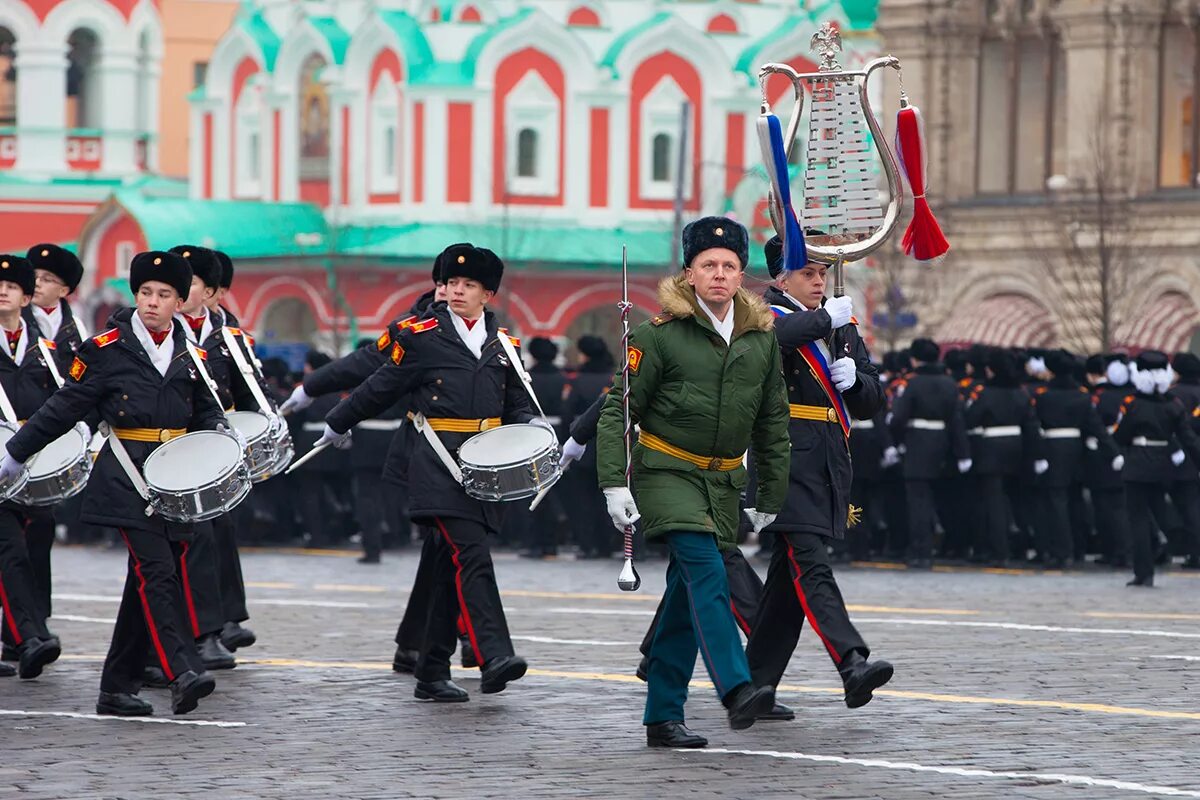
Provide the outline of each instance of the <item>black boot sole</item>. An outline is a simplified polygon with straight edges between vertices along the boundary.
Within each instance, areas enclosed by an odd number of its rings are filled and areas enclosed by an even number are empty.
[[[465,694],[459,696],[449,697],[439,696],[425,691],[417,687],[414,691],[414,698],[424,701],[430,701],[438,703],[464,703],[469,701],[469,695]]]
[[[871,679],[862,686],[856,688],[854,692],[846,694],[845,701],[848,708],[853,709],[859,708],[870,702],[873,698],[873,691],[888,683],[894,675],[894,667],[888,663],[885,669],[881,669],[871,675]]]
[[[96,715],[124,717],[153,716],[153,710],[151,707],[144,710],[130,710],[98,703],[96,707]]]
[[[236,660],[232,659],[227,660],[223,659],[219,660],[209,660],[203,661],[204,669],[208,671],[225,670],[229,670],[234,669],[237,665]]]
[[[708,740],[703,738],[674,743],[669,740],[650,738],[648,736],[647,746],[651,748],[676,749],[700,749],[708,746]]]
[[[19,675],[21,679],[33,679],[38,677],[46,666],[57,660],[61,654],[61,646],[53,643],[49,643],[38,651],[35,658],[28,661],[22,659],[19,669]]]
[[[527,664],[519,661],[511,663],[500,673],[485,680],[481,681],[480,691],[484,694],[490,694],[502,692],[506,688],[508,683],[519,679],[525,675],[527,670]]]
[[[768,713],[773,709],[775,702],[775,693],[773,689],[769,691],[760,691],[763,687],[756,687],[756,696],[753,702],[748,704],[737,713],[729,715],[729,723],[732,730],[738,731],[750,728],[763,714]]]
[[[212,694],[215,688],[215,681],[198,681],[181,696],[178,705],[173,704],[172,711],[174,715],[181,715],[189,713],[197,708],[200,700]]]
[[[256,636],[252,634],[241,634],[227,638],[223,637],[220,640],[223,646],[231,652],[234,652],[240,648],[244,648],[252,646],[256,641]]]

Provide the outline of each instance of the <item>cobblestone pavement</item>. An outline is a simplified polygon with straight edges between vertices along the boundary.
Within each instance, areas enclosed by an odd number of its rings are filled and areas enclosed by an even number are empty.
[[[827,798],[1108,798],[1200,796],[1200,692],[1200,575],[1169,572],[1154,591],[1125,589],[1123,574],[988,574],[975,571],[921,573],[876,569],[842,569],[839,577],[852,614],[876,653],[896,664],[896,678],[870,705],[853,712],[844,707],[835,671],[816,638],[806,629],[779,696],[798,710],[796,721],[731,732],[711,687],[697,683],[688,706],[689,723],[711,739],[708,751],[647,750],[640,718],[645,689],[633,676],[637,646],[662,587],[665,561],[645,562],[641,592],[626,596],[614,588],[619,562],[533,562],[499,553],[497,569],[518,651],[530,660],[530,675],[498,695],[479,695],[476,670],[459,673],[472,701],[448,708],[412,700],[412,678],[391,673],[392,637],[415,569],[416,553],[388,554],[382,566],[359,566],[349,555],[256,551],[243,556],[258,646],[239,652],[239,668],[218,675],[219,689],[192,715],[171,718],[166,691],[145,690],[161,723],[90,717],[124,572],[123,552],[63,547],[55,551],[55,629],[64,641],[65,657],[35,681],[0,681],[0,798],[129,798],[662,797],[673,796]]]

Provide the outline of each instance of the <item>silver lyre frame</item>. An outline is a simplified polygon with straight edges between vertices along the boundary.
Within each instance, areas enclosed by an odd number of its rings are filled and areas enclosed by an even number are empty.
[[[884,56],[873,60],[860,70],[825,70],[800,74],[787,64],[766,63],[759,69],[759,82],[762,95],[761,114],[772,113],[767,97],[766,84],[769,77],[774,74],[783,75],[791,81],[795,95],[793,111],[786,132],[786,150],[789,157],[795,142],[803,111],[805,94],[804,81],[825,81],[847,78],[858,79],[859,100],[868,126],[882,161],[890,195],[881,227],[861,241],[830,245],[807,244],[807,253],[810,260],[831,265],[835,268],[835,296],[845,293],[841,264],[863,259],[880,247],[893,232],[898,223],[903,203],[900,175],[895,159],[869,101],[868,92],[869,77],[877,70],[886,66],[900,71],[900,60],[893,56]],[[778,199],[771,190],[769,206],[772,223],[778,233],[783,234],[778,207]]]

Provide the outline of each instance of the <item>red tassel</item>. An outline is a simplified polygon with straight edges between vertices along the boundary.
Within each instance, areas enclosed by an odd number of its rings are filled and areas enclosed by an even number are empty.
[[[903,103],[897,118],[896,148],[902,169],[914,196],[914,215],[902,239],[903,251],[918,261],[924,262],[937,260],[947,253],[950,247],[925,197],[926,192],[924,123],[919,111],[916,107]]]

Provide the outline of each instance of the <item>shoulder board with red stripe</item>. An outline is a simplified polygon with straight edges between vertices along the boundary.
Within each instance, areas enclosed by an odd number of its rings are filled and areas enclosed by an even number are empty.
[[[506,336],[514,347],[520,347],[520,339],[511,335],[507,328],[501,327],[497,329],[499,334]]]
[[[52,339],[41,338],[40,340],[44,343],[47,348],[51,350],[56,350],[57,348],[56,344]]]
[[[119,340],[120,336],[120,331],[116,327],[95,336],[92,340],[98,347],[103,348]]]
[[[402,330],[410,327],[419,320],[416,315],[410,315],[396,322],[397,327]]]
[[[201,360],[207,360],[207,353],[205,349],[197,347],[195,349]]]
[[[432,330],[438,327],[438,320],[434,317],[410,324],[406,329],[415,334],[423,333],[427,331]]]
[[[651,318],[651,323],[655,326],[660,326],[675,319],[674,315],[665,311],[661,311],[660,313]]]
[[[244,332],[239,328],[231,326],[226,326],[232,335],[237,336],[241,336]]]

